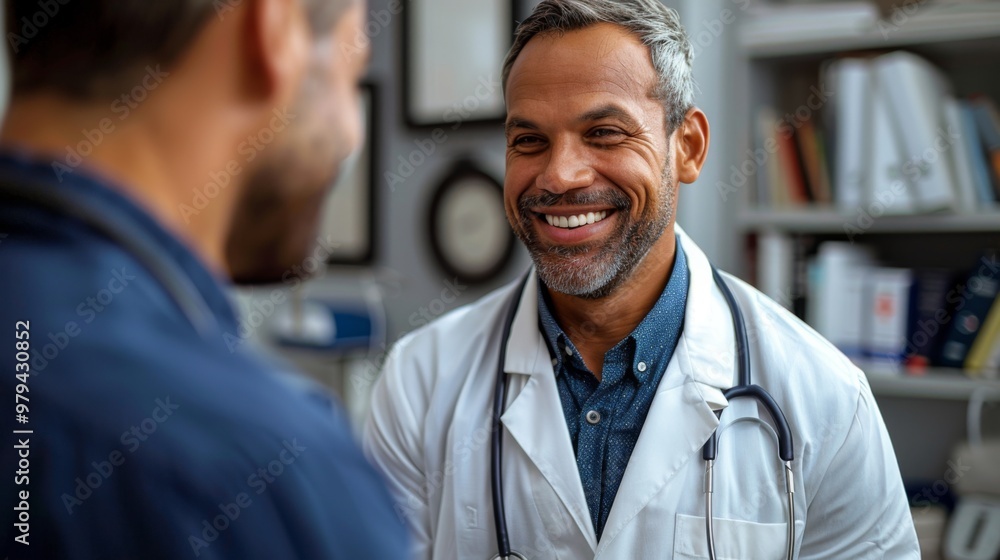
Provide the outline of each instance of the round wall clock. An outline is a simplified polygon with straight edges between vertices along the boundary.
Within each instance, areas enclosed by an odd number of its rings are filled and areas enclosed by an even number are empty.
[[[515,237],[507,221],[504,208],[502,187],[498,181],[469,161],[460,161],[435,189],[428,214],[430,243],[435,259],[444,271],[465,283],[478,284],[489,281],[502,272],[511,259],[515,246]]]

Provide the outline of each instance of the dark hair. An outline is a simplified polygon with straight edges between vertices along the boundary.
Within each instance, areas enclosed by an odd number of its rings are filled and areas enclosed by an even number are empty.
[[[130,88],[149,66],[170,66],[180,57],[200,30],[213,18],[223,18],[244,0],[6,0],[6,34],[10,48],[13,95],[48,90],[82,99],[113,97]],[[352,0],[301,0],[306,4],[313,33],[321,34],[329,30]]]

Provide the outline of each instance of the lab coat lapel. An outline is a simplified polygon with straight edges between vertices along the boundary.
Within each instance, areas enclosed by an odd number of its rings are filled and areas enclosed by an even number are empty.
[[[550,485],[593,550],[597,547],[596,534],[592,525],[574,453],[565,422],[554,374],[548,351],[538,327],[537,278],[533,271],[523,291],[508,343],[505,370],[511,376],[508,391],[508,405],[501,419],[509,433]]]
[[[700,460],[700,450],[719,423],[715,412],[728,404],[721,391],[733,384],[735,368],[735,341],[729,309],[713,281],[709,260],[678,226],[676,230],[679,245],[687,256],[690,278],[683,332],[654,398],[615,499],[601,538],[598,555],[609,548],[620,531],[642,511],[681,470],[690,460]]]

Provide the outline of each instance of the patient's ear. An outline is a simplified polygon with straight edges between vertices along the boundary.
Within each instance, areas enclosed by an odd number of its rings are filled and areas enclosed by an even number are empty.
[[[245,60],[247,85],[251,87],[248,92],[270,106],[286,105],[294,99],[301,85],[301,81],[306,72],[312,39],[307,17],[301,2],[290,2],[283,0],[256,0],[247,3]]]
[[[708,153],[710,137],[709,125],[706,115],[699,109],[695,107],[688,111],[683,121],[674,132],[675,151],[674,149],[675,158],[674,167],[677,180],[682,183],[692,183],[697,180]]]

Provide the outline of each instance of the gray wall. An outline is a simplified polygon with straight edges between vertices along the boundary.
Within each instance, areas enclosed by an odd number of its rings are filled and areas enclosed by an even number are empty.
[[[425,214],[433,189],[458,156],[471,155],[499,180],[504,176],[505,142],[501,124],[462,123],[456,131],[449,125],[444,127],[447,138],[403,183],[390,188],[385,177],[386,171],[397,172],[400,158],[406,158],[417,147],[413,142],[430,138],[434,129],[412,130],[405,125],[402,110],[402,16],[397,14],[372,37],[373,55],[370,78],[379,88],[379,129],[376,140],[380,161],[375,187],[379,198],[377,266],[390,279],[384,294],[389,314],[389,336],[392,340],[423,322],[421,316],[412,316],[436,301],[452,279],[436,267],[430,251]],[[505,274],[491,285],[464,290],[448,309],[476,299],[491,289],[511,279],[528,266],[528,259],[519,246],[515,261]],[[389,11],[390,0],[370,0],[369,10],[377,13]],[[442,308],[437,302],[434,309]]]

